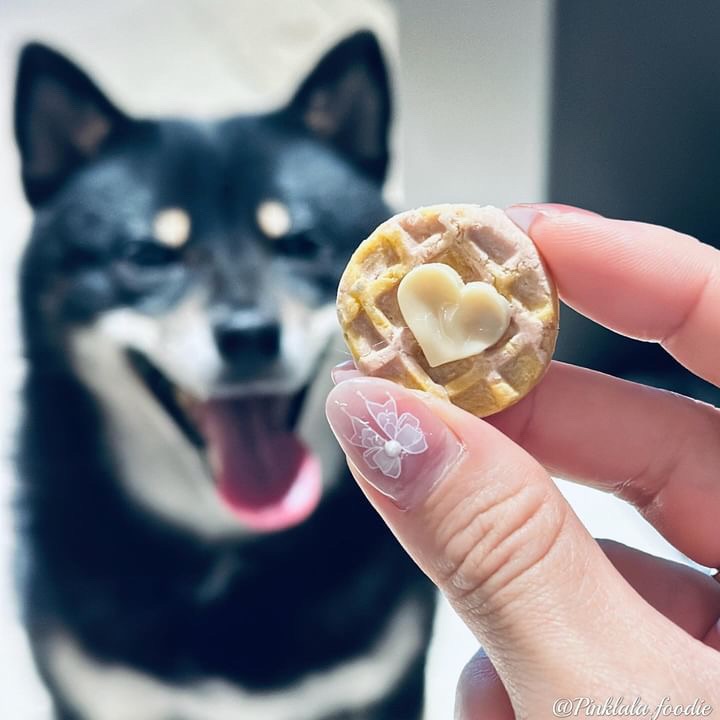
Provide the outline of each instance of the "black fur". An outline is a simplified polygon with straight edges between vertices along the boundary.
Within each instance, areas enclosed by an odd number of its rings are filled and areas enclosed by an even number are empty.
[[[26,194],[35,211],[35,223],[21,269],[21,301],[24,342],[28,365],[19,448],[21,487],[18,517],[25,550],[22,571],[26,616],[38,663],[54,695],[60,718],[75,718],[47,669],[43,646],[48,633],[61,626],[98,659],[123,663],[173,683],[213,677],[227,679],[247,689],[272,690],[364,652],[381,633],[391,612],[411,595],[422,605],[426,640],[433,606],[433,592],[347,476],[305,523],[289,530],[238,542],[205,543],[161,521],[134,504],[120,487],[99,407],[67,361],[67,332],[89,323],[105,310],[128,305],[152,314],[170,308],[198,284],[211,288],[217,317],[248,310],[273,319],[277,314],[266,289],[276,282],[292,282],[310,305],[329,302],[350,251],[389,212],[380,195],[388,160],[389,87],[379,47],[370,33],[360,33],[346,40],[324,58],[287,106],[273,113],[202,123],[176,119],[136,120],[119,111],[82,72],[56,52],[37,44],[25,47],[19,65],[15,124]],[[424,651],[391,698],[352,717],[401,720],[420,716]],[[254,208],[267,197],[302,210],[303,223],[272,246],[255,225]],[[153,243],[149,228],[154,213],[165,206],[182,206],[192,217],[192,237],[180,251]],[[218,568],[230,569],[232,579],[219,595],[202,591]]]

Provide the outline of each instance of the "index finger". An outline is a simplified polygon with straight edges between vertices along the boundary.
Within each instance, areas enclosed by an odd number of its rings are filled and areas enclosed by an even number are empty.
[[[638,222],[608,219],[567,206],[515,205],[506,210],[509,217],[528,234],[537,245],[557,283],[559,294],[566,303],[598,323],[629,337],[658,342],[685,367],[716,385],[720,385],[720,365],[715,347],[720,338],[720,320],[716,309],[720,306],[720,252],[692,237],[666,228]]]

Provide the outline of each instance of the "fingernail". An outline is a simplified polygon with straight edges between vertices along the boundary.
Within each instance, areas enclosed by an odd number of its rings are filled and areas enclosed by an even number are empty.
[[[328,421],[344,452],[368,483],[402,509],[407,510],[417,506],[424,501],[458,461],[464,452],[463,446],[454,434],[429,408],[417,395],[389,381],[374,378],[360,377],[342,382],[331,391],[327,401],[326,410]]]
[[[538,216],[551,217],[555,217],[563,215],[578,215],[600,217],[600,215],[594,212],[568,205],[557,203],[524,203],[510,206],[504,210],[506,214],[524,233],[528,234],[533,223]]]
[[[331,377],[334,384],[338,384],[348,379],[355,377],[361,377],[362,375],[355,365],[353,360],[347,360],[335,366],[331,371]]]
[[[524,233],[529,234],[530,227],[540,213],[533,206],[521,206],[512,206],[505,209],[505,213]]]

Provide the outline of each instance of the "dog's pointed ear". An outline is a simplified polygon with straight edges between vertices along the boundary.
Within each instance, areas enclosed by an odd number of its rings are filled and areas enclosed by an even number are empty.
[[[15,134],[21,157],[23,185],[28,199],[33,206],[40,204],[55,192],[75,170],[95,157],[113,136],[130,121],[112,104],[85,73],[59,53],[41,44],[32,43],[25,46],[20,55],[16,85],[15,108]]]
[[[343,40],[326,54],[300,86],[290,105],[290,111],[296,113],[311,132],[331,143],[375,179],[383,180],[386,174],[389,156],[388,139],[391,111],[389,77],[381,49],[375,36],[370,31],[361,31]]]

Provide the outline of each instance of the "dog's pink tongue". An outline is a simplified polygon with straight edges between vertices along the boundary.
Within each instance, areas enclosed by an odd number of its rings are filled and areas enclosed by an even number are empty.
[[[319,501],[321,490],[320,464],[295,434],[285,431],[276,417],[277,407],[273,398],[256,398],[244,400],[213,400],[203,405],[202,424],[218,489],[226,501],[243,522],[254,529],[267,531],[278,530],[300,523],[310,515]]]

